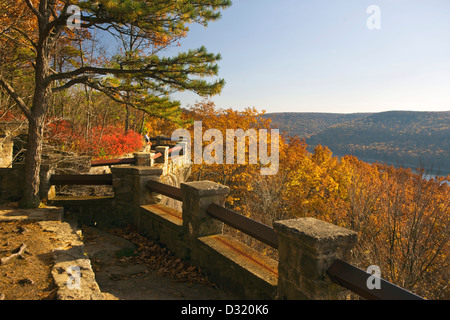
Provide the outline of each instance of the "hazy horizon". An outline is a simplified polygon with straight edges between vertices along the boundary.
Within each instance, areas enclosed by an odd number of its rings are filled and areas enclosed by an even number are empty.
[[[420,112],[427,113],[443,113],[450,112],[450,110],[435,111],[431,110],[430,111],[416,110],[399,110],[394,109],[390,110],[369,112],[371,111],[363,112],[325,112],[303,111],[289,111],[283,112],[285,111],[276,112],[278,111],[272,112],[266,112],[266,114],[298,114],[302,113],[309,114],[370,114],[379,113],[400,112],[407,112],[422,113]]]

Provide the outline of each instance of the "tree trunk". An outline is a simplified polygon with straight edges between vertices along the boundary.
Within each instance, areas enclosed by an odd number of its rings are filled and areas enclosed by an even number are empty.
[[[124,127],[125,133],[129,133],[128,132],[130,128],[130,108],[127,104],[126,107],[126,111]]]
[[[48,87],[45,86],[43,80],[39,81],[36,81],[33,102],[33,106],[29,120],[29,124],[25,162],[25,174],[23,196],[20,202],[20,207],[25,208],[37,208],[40,203],[39,191],[40,181],[40,171],[45,119],[48,95]]]
[[[40,179],[40,169],[43,137],[44,121],[45,116],[40,116],[35,119],[29,121],[28,137],[27,142],[27,146],[25,160],[25,174],[23,196],[20,202],[20,207],[25,208],[37,208],[40,203],[39,191]]]

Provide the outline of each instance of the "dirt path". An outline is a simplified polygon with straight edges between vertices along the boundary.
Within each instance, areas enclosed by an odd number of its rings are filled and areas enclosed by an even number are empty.
[[[53,282],[51,271],[53,263],[51,251],[59,245],[53,234],[46,232],[37,224],[29,221],[0,221],[0,260],[5,262],[0,262],[0,300],[37,300],[54,299],[57,289]],[[18,256],[6,261],[7,258],[13,256],[20,246],[25,246],[24,254]]]

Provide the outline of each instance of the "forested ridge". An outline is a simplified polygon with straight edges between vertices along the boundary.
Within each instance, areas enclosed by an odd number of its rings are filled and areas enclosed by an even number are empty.
[[[284,113],[268,113],[263,116],[266,118],[270,118],[274,127],[278,127],[283,132],[290,136],[297,136],[300,138],[307,138],[331,126],[345,122],[363,118],[364,118],[372,114],[368,113],[341,114],[337,113],[308,113],[310,112],[303,113],[288,112]]]
[[[291,136],[297,135],[305,140],[311,150],[319,144],[326,146],[336,155],[342,156],[347,155],[353,155],[363,160],[371,162],[380,161],[397,166],[410,167],[414,169],[421,166],[435,174],[450,174],[450,120],[450,111],[442,112],[389,111],[380,113],[366,114],[361,113],[353,114],[287,113],[266,114],[273,119],[273,124]]]

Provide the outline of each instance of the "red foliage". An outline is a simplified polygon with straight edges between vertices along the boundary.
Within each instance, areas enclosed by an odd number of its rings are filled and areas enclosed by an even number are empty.
[[[123,130],[113,127],[109,127],[103,134],[98,145],[94,146],[96,157],[101,158],[117,157],[118,156],[136,151],[141,148],[143,144],[141,135],[131,130],[126,133],[123,132]],[[91,147],[94,145],[90,145],[87,147]]]
[[[16,114],[10,111],[9,110],[5,111],[0,110],[0,121],[7,121],[5,122],[14,121],[25,121],[26,119],[24,115],[22,114]]]
[[[103,128],[99,127],[95,127],[90,130],[88,139],[82,131],[76,129],[70,121],[64,120],[59,120],[51,122],[47,127],[47,139],[50,144],[55,145],[67,150],[73,151],[80,154],[86,154],[91,156],[96,159],[105,159],[119,156],[139,150],[143,145],[143,141],[141,135],[131,130],[126,133],[121,128],[110,126]]]

